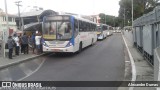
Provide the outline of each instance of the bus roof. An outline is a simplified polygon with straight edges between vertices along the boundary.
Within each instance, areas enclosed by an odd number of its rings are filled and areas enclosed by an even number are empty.
[[[97,25],[97,26],[101,26],[101,25],[105,26],[109,26],[109,25],[101,23],[100,23],[98,24]]]
[[[51,15],[49,16],[45,16],[48,17],[61,16],[67,16],[72,17],[79,20],[87,22],[94,24],[98,24],[94,22],[87,19],[86,19],[72,15]]]

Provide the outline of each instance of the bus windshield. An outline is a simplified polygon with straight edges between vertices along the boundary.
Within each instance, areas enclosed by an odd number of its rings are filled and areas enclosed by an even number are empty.
[[[97,26],[97,31],[99,32],[103,31],[102,30],[101,26]]]
[[[46,22],[44,23],[43,36],[44,39],[61,40],[67,40],[71,39],[72,35],[72,31],[70,22],[66,21],[49,21],[51,22]]]

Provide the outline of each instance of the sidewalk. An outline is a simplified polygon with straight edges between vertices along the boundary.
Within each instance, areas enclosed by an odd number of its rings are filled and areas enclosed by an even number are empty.
[[[133,56],[134,64],[135,62],[136,72],[136,81],[154,81],[154,70],[152,66],[147,62],[148,61],[144,59],[141,53],[137,50],[135,46],[133,46],[133,42],[129,40],[131,39],[125,35],[124,34],[124,38],[130,51],[132,56]],[[155,90],[155,88],[143,87],[145,88],[140,87],[136,87],[132,90]]]
[[[0,57],[0,69],[4,68],[17,64],[30,60],[31,60],[40,56],[46,55],[48,53],[43,53],[39,55],[33,54],[31,53],[33,52],[29,52],[29,54],[21,54],[18,56],[14,56],[13,54],[13,59],[8,59],[8,57],[4,58],[5,57]]]

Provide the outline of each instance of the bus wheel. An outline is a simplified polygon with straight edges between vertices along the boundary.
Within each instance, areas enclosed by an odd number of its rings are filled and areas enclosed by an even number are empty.
[[[82,50],[82,41],[79,45],[79,51],[77,52],[81,52]]]
[[[91,47],[94,43],[93,44],[94,40],[92,37]]]

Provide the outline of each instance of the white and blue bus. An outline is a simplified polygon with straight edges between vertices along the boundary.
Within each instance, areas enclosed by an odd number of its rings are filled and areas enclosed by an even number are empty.
[[[52,16],[48,16],[43,18],[42,32],[43,40],[43,51],[46,52],[72,52],[72,53],[81,51],[84,48],[90,45],[93,45],[97,40],[96,27],[96,23],[95,23],[91,21],[74,16],[68,15],[56,15]]]
[[[100,40],[101,40],[107,37],[109,26],[105,24],[98,24],[97,27],[97,39]]]

